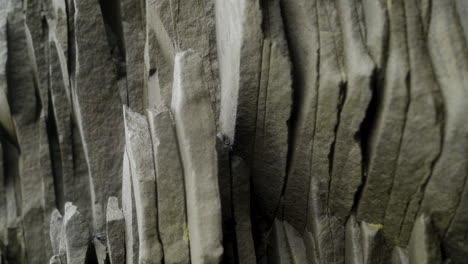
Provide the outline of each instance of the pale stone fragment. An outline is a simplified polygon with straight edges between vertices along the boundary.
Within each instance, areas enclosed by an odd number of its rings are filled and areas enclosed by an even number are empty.
[[[177,135],[184,171],[187,207],[188,229],[190,233],[190,250],[192,263],[219,263],[223,252],[222,243],[222,230],[221,209],[218,182],[217,156],[215,147],[216,141],[214,118],[209,100],[208,89],[202,77],[201,56],[192,50],[176,54],[174,77],[174,83],[171,108],[174,115]]]
[[[155,170],[152,145],[149,127],[146,117],[134,112],[124,105],[126,148],[128,155],[131,171],[138,227],[139,243],[139,263],[161,263],[163,255],[157,227],[157,196]]]
[[[56,209],[52,212],[50,219],[50,243],[51,241],[52,250],[54,255],[58,255],[59,253],[60,243],[63,236],[63,220],[62,216],[59,211]]]
[[[374,62],[378,70],[380,70],[384,68],[386,61],[386,52],[388,48],[389,26],[389,18],[388,18],[386,2],[385,0],[362,0],[362,6],[364,11],[365,25],[365,34],[366,38],[365,40],[368,51]]]
[[[77,209],[72,203],[67,202],[65,205],[65,214],[63,220],[66,251],[67,264],[86,264],[86,260],[89,248],[90,236],[88,224],[84,218]]]
[[[361,241],[361,229],[359,224],[358,224],[354,215],[351,215],[348,219],[346,223],[345,244],[345,254],[346,264],[363,264],[364,262],[363,249]]]
[[[129,161],[127,152],[124,152],[123,159],[122,191],[122,210],[124,215],[125,223],[125,240],[126,264],[137,264],[139,259],[139,239],[137,223],[137,218],[135,208],[136,207],[134,193],[132,183],[132,175]]]
[[[408,247],[410,263],[425,264],[437,264],[442,263],[441,249],[439,240],[436,231],[432,225],[431,219],[423,214],[418,216],[416,220],[415,220]]]
[[[290,225],[285,221],[283,223],[287,240],[289,250],[291,254],[292,263],[295,264],[309,263],[307,261],[307,257],[306,250],[302,235],[292,226]]]
[[[407,250],[403,248],[397,246],[393,248],[392,255],[392,264],[410,264]]]
[[[125,264],[125,221],[123,213],[119,206],[117,197],[109,197],[107,205],[106,220],[107,249],[109,257],[110,264]]]
[[[384,238],[383,230],[381,225],[370,224],[363,221],[360,223],[361,233],[361,238],[363,258],[363,263],[368,264],[385,264],[387,260],[391,258],[391,256],[389,253],[389,248],[387,248]]]
[[[162,246],[164,251],[164,259],[165,263],[190,263],[190,257],[188,239],[186,232],[187,225],[186,221],[184,177],[184,172],[180,158],[173,118],[169,109],[165,106],[161,106],[155,110],[147,110],[147,114],[151,133],[156,175],[158,199],[158,224]]]
[[[7,63],[8,58],[7,27],[7,4],[4,0],[4,2],[0,3],[0,127],[5,131],[7,136],[16,141],[16,133],[11,114],[10,107],[8,102]]]
[[[107,256],[108,256],[107,252],[106,237],[95,236],[93,239],[93,244],[97,260],[97,264],[106,264],[108,261]],[[102,233],[98,234],[101,235]]]

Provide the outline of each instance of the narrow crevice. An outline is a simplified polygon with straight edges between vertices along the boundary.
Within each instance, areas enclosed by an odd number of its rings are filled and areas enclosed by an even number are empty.
[[[51,104],[48,108],[48,119],[46,122],[46,128],[48,140],[49,152],[50,159],[51,165],[52,170],[53,184],[55,196],[55,200],[56,206],[63,215],[65,202],[64,187],[62,165],[62,154],[60,149],[59,140],[59,136],[57,132],[56,120],[53,111],[53,107]],[[53,101],[49,89],[49,102]]]
[[[328,167],[329,180],[327,196],[327,200],[326,207],[329,208],[330,193],[332,188],[333,180],[333,176],[332,171],[333,171],[335,148],[338,131],[341,119],[341,115],[343,108],[345,102],[347,97],[347,87],[348,83],[346,82],[341,82],[339,86],[339,99],[337,107],[337,120],[334,129],[334,133],[333,131],[334,138],[332,143],[330,146],[328,157],[329,169]]]
[[[110,54],[115,66],[116,77],[118,81],[119,80],[126,77],[126,60],[125,43],[122,24],[122,18],[121,13],[120,0],[109,1],[105,0],[99,0],[99,3],[103,20],[102,21],[104,25],[107,37],[108,46]]]
[[[359,142],[361,151],[361,170],[362,174],[361,182],[355,192],[353,204],[352,208],[352,212],[356,212],[366,181],[367,177],[368,162],[370,158],[369,147],[370,149],[369,143],[370,145],[369,139],[376,120],[376,115],[379,104],[382,95],[379,88],[381,83],[381,77],[382,72],[377,69],[374,69],[371,75],[370,85],[371,99],[366,111],[364,119],[361,124],[359,130],[356,132],[355,137],[356,142]]]

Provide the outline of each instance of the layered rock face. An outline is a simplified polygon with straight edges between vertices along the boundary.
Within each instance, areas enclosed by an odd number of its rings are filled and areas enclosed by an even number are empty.
[[[466,264],[468,259],[468,4],[466,0],[79,0],[0,0],[0,264],[219,264]]]

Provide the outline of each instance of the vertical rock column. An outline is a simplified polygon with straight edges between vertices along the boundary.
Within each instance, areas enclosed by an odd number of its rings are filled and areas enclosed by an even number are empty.
[[[341,29],[343,39],[344,61],[347,78],[347,84],[342,96],[344,100],[337,129],[334,151],[333,164],[330,187],[329,200],[330,209],[332,213],[342,218],[349,216],[351,210],[354,205],[355,197],[357,191],[362,182],[363,175],[362,164],[363,162],[361,144],[359,136],[361,133],[361,125],[364,120],[371,97],[371,79],[374,72],[374,64],[364,44],[363,33],[359,25],[360,20],[356,12],[357,5],[357,1],[350,1],[342,0],[338,2],[338,7]]]
[[[186,194],[188,225],[188,231],[190,235],[190,250],[192,263],[199,263],[214,264],[219,262],[223,253],[222,238],[221,208],[218,183],[218,174],[216,148],[216,135],[213,114],[209,100],[208,89],[202,77],[201,59],[200,55],[191,50],[176,54],[174,77],[174,83],[171,108],[174,114],[178,139],[184,172]]]
[[[258,96],[253,165],[252,176],[252,190],[256,206],[255,210],[263,219],[267,227],[271,226],[278,208],[282,191],[285,183],[287,154],[288,150],[288,122],[291,113],[292,95],[292,85],[291,66],[287,44],[282,21],[280,5],[278,0],[269,0],[264,2],[264,36],[261,67],[261,75]]]
[[[409,65],[407,48],[405,14],[404,5],[402,0],[393,0],[387,2],[390,29],[389,42],[388,59],[385,74],[385,79],[382,89],[379,93],[381,97],[378,107],[375,122],[370,139],[369,148],[369,156],[366,181],[363,189],[361,198],[359,202],[357,214],[358,220],[363,220],[370,223],[377,224],[383,223],[386,208],[389,200],[403,132],[408,108],[409,76]]]
[[[117,197],[110,197],[107,204],[106,221],[107,245],[110,263],[111,264],[125,264],[125,222],[124,217],[122,211],[119,207]]]
[[[407,244],[416,215],[423,196],[423,187],[428,181],[432,172],[432,168],[440,153],[442,140],[442,121],[441,94],[432,66],[424,38],[424,34],[417,1],[413,0],[404,1],[407,25],[407,36],[409,63],[411,71],[410,86],[410,98],[404,131],[394,177],[392,191],[386,211],[384,223],[385,233],[396,242],[403,246]]]
[[[39,118],[41,109],[41,105],[37,93],[30,57],[28,51],[28,45],[24,17],[22,10],[21,1],[11,1],[8,17],[8,62],[7,66],[8,80],[8,96],[17,135],[19,151],[18,162],[18,174],[13,176],[15,183],[20,187],[15,189],[16,202],[20,209],[19,214],[22,225],[27,261],[31,263],[43,263],[47,261],[45,241],[49,241],[44,237],[44,213],[42,201],[44,197],[40,165],[40,153],[37,149],[41,146],[40,135],[40,122],[45,120]]]
[[[101,10],[97,0],[74,0],[74,24],[75,66],[73,91],[72,93],[74,110],[79,126],[90,177],[93,218],[95,230],[103,230],[105,222],[105,204],[109,196],[119,196],[121,185],[122,161],[124,134],[122,113],[116,76],[113,70],[113,65],[107,42]]]
[[[250,163],[255,137],[257,102],[259,84],[263,35],[261,28],[262,16],[259,0],[244,0],[238,1],[222,0],[216,2],[216,14],[217,44],[220,73],[220,107],[219,126],[220,130],[229,140],[233,145],[234,151]]]
[[[312,145],[315,128],[315,124],[317,105],[318,66],[319,54],[318,22],[317,19],[316,0],[307,0],[295,1],[283,0],[281,2],[287,38],[291,53],[291,59],[293,64],[294,82],[294,99],[295,121],[292,130],[292,135],[288,176],[288,180],[286,184],[284,196],[284,220],[293,226],[303,235],[306,226],[309,191],[310,187]]]
[[[163,255],[157,226],[157,204],[156,181],[154,165],[153,152],[148,122],[144,116],[130,110],[128,107],[124,106],[126,148],[128,155],[131,172],[132,183],[134,192],[136,212],[138,226],[139,248],[139,263],[152,263],[156,264],[161,263]]]
[[[468,149],[468,128],[467,124],[468,100],[468,44],[462,34],[462,26],[453,4],[445,1],[433,1],[428,32],[428,47],[437,80],[443,96],[445,114],[442,147],[440,156],[433,168],[432,175],[426,187],[420,210],[428,215],[431,215],[434,225],[443,239],[443,245],[446,253],[452,258],[455,263],[463,263],[468,257],[468,241],[465,235],[468,231],[467,223],[468,219],[468,161],[467,157]]]
[[[124,215],[125,223],[125,241],[126,263],[129,264],[137,264],[139,259],[139,238],[138,231],[137,218],[135,208],[135,194],[133,189],[132,180],[132,174],[129,160],[127,152],[125,150],[123,157],[123,164],[122,187],[122,210]]]
[[[154,158],[157,184],[158,226],[160,233],[161,241],[164,253],[164,260],[166,264],[175,263],[190,263],[189,242],[189,238],[187,232],[187,224],[184,181],[184,171],[181,162],[173,118],[170,110],[163,106],[155,110],[148,110],[147,113],[151,134],[154,153]]]

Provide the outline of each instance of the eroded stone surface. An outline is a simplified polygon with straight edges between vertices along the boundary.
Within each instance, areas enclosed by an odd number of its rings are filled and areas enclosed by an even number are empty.
[[[151,138],[148,123],[146,117],[135,112],[124,106],[126,149],[128,155],[131,172],[132,184],[134,193],[139,242],[139,263],[161,263],[163,255],[157,227],[157,215],[156,182]]]
[[[440,246],[440,242],[437,236],[436,232],[433,228],[431,220],[428,216],[424,215],[419,215],[415,221],[408,247],[410,263],[419,263],[423,264],[428,263],[442,263]]]
[[[285,183],[287,154],[288,150],[288,129],[287,122],[290,118],[292,99],[292,86],[291,65],[281,14],[279,0],[270,0],[265,3],[268,7],[264,9],[264,38],[262,56],[260,86],[258,96],[257,114],[255,136],[254,156],[252,168],[252,190],[256,204],[256,210],[263,219],[267,226],[271,225],[279,205],[281,193]]]
[[[313,134],[314,136],[317,102],[317,95],[319,47],[316,1],[291,1],[285,0],[281,1],[287,39],[291,52],[291,59],[294,66],[293,71],[295,78],[294,92],[296,115],[296,121],[293,129],[293,133],[287,183],[285,189],[284,219],[302,233],[306,227],[308,199],[310,186],[312,143]]]
[[[122,210],[119,208],[118,199],[117,197],[110,197],[107,204],[106,221],[107,248],[109,259],[110,264],[125,264],[125,219]]]
[[[406,28],[407,32],[409,61],[411,72],[409,95],[411,99],[406,116],[406,121],[395,171],[392,190],[384,219],[385,232],[392,239],[403,246],[407,244],[416,214],[423,195],[422,185],[427,182],[431,174],[432,167],[440,152],[442,140],[441,94],[432,67],[426,44],[422,41],[424,34],[416,0],[404,1],[407,24]]]
[[[236,233],[235,235],[237,242],[237,256],[239,260],[239,263],[256,263],[256,256],[252,233],[250,206],[250,171],[246,162],[241,158],[237,156],[232,156],[231,159],[232,187],[232,192],[233,214],[235,222],[235,229]]]
[[[113,69],[113,63],[110,55],[102,16],[98,1],[92,0],[78,1],[73,1],[74,17],[73,32],[76,52],[74,77],[72,88],[74,113],[77,119],[83,144],[86,161],[88,165],[91,185],[94,227],[97,230],[102,230],[105,225],[105,204],[109,196],[118,196],[121,192],[121,179],[118,175],[122,174],[122,155],[124,148],[124,130],[120,99],[117,84],[117,78]]]
[[[405,20],[404,5],[403,1],[399,0],[387,2],[389,18],[389,36],[388,59],[385,72],[385,78],[382,89],[379,93],[381,98],[378,106],[374,124],[369,140],[369,153],[367,173],[367,177],[358,207],[357,216],[359,220],[363,220],[369,223],[377,224],[381,224],[383,221],[390,194],[401,142],[408,106],[408,88],[409,68]]]
[[[66,251],[67,264],[85,264],[89,248],[90,236],[88,224],[84,218],[77,209],[78,208],[71,203],[65,203],[65,214],[63,220]]]
[[[171,108],[174,116],[178,141],[184,170],[185,188],[187,205],[188,231],[190,235],[190,247],[191,261],[197,263],[218,263],[223,253],[223,248],[221,243],[222,237],[221,208],[219,195],[217,157],[215,145],[216,141],[214,118],[209,100],[208,91],[202,76],[201,59],[200,55],[191,50],[176,54],[174,77],[174,83]]]
[[[127,152],[125,150],[123,157],[123,164],[122,187],[122,210],[124,215],[125,223],[125,241],[126,263],[129,264],[137,264],[139,259],[139,238],[137,224],[137,219],[135,205],[135,199],[132,181],[132,174],[129,160]]]
[[[158,202],[158,225],[162,246],[164,250],[164,259],[165,263],[190,263],[189,246],[187,232],[187,221],[185,201],[184,172],[180,158],[173,117],[170,111],[167,107],[162,106],[155,110],[148,110],[147,113],[152,140],[157,184]]]

